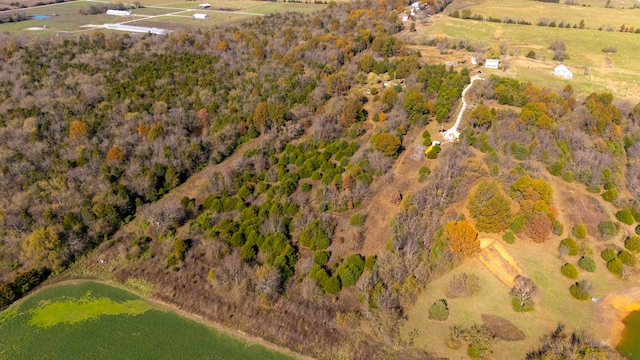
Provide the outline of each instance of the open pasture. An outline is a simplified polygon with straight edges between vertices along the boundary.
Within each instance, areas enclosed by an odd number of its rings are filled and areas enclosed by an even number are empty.
[[[98,7],[108,4],[104,2],[90,1],[74,1],[17,10],[29,16],[40,15],[52,16],[46,19],[33,19],[14,23],[0,24],[0,31],[12,33],[47,36],[88,31],[93,31],[104,23],[119,23],[140,26],[151,26],[169,30],[176,30],[182,28],[210,28],[221,24],[246,20],[259,16],[290,11],[308,13],[324,8],[325,4],[272,2],[249,0],[234,1],[226,0],[213,2],[210,8],[204,9],[197,7],[202,2],[167,0],[144,0],[140,2],[143,7],[131,9],[133,16],[113,16],[104,14],[90,15],[81,15],[80,10],[94,6]],[[194,13],[206,14],[210,16],[206,19],[192,19]]]
[[[288,357],[257,345],[250,345],[170,312],[158,309],[149,303],[126,291],[93,282],[85,282],[78,284],[57,285],[43,290],[23,300],[20,304],[0,313],[0,358],[7,359],[223,359],[288,359]]]
[[[420,45],[433,38],[447,38],[455,43],[466,41],[474,45],[483,44],[485,48],[490,46],[501,47],[505,50],[500,60],[508,65],[506,71],[501,70],[482,69],[485,73],[515,78],[521,81],[530,81],[539,86],[560,90],[570,83],[578,94],[583,96],[593,92],[609,91],[619,98],[636,102],[640,101],[640,74],[635,59],[640,58],[640,48],[636,45],[640,40],[640,34],[611,31],[603,31],[592,28],[579,29],[510,24],[452,18],[444,15],[434,17],[429,26],[419,26],[417,32],[412,35],[412,41]],[[553,59],[554,52],[548,47],[558,39],[564,42],[568,58],[563,62],[573,73],[573,79],[569,80],[559,77],[553,76],[553,70],[560,62]],[[606,17],[598,17],[597,13],[602,10],[616,10],[572,6],[568,9],[588,9],[591,13],[585,21],[589,27],[590,19],[600,19],[608,21]],[[459,52],[450,61],[469,60],[473,53]],[[428,62],[430,52],[437,52],[435,48],[427,49],[419,47]],[[530,7],[558,5],[531,1],[527,1]],[[606,53],[601,50],[610,47],[615,48],[615,53]],[[508,14],[511,19],[525,18],[517,14]],[[531,51],[535,52],[535,57],[531,58],[526,56]],[[637,9],[625,9],[626,12],[636,13]],[[485,3],[481,6],[489,6]]]

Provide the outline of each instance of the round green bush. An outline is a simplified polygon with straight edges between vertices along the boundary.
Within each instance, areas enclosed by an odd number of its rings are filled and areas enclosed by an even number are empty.
[[[637,259],[635,254],[627,250],[623,250],[618,253],[618,257],[624,265],[631,267],[635,267],[637,264]]]
[[[627,238],[625,241],[625,248],[632,252],[636,253],[640,252],[640,236],[636,235],[637,236],[632,236]]]
[[[590,297],[591,284],[586,281],[582,280],[584,281],[577,282],[570,286],[570,292],[573,297],[579,300],[588,300]]]
[[[315,264],[322,266],[327,264],[329,259],[331,255],[331,251],[316,251],[313,256],[313,260]]]
[[[619,194],[617,190],[618,189],[613,188],[606,191],[601,195],[604,200],[610,202],[612,202],[617,199]]]
[[[573,256],[578,255],[579,249],[575,239],[571,238],[564,238],[560,243],[559,247],[559,251],[562,252],[562,248],[566,249],[566,252],[569,256]]]
[[[583,224],[579,224],[575,226],[574,226],[572,230],[572,234],[577,238],[580,239],[584,239],[587,235],[587,230],[585,225]]]
[[[622,261],[618,258],[617,257],[607,262],[607,269],[612,273],[618,277],[622,277],[623,273],[623,265]]]
[[[591,272],[595,271],[596,267],[596,265],[594,259],[588,256],[584,256],[580,258],[578,262],[578,266],[584,270]]]
[[[341,291],[341,286],[340,282],[338,278],[334,276],[335,277],[331,277],[327,278],[324,284],[323,288],[326,293],[332,294],[336,294]]]
[[[577,279],[578,277],[578,271],[574,265],[570,263],[566,263],[566,264],[562,266],[561,271],[563,275],[570,279]]]
[[[432,304],[429,309],[429,319],[434,320],[443,321],[447,319],[449,315],[449,310],[445,299],[439,299]]]
[[[634,222],[634,218],[631,210],[629,209],[625,209],[618,211],[616,214],[616,218],[621,222],[627,225],[632,225]]]
[[[364,225],[364,218],[361,214],[357,213],[355,214],[353,214],[350,219],[350,225],[355,227],[359,227]]]
[[[617,257],[616,251],[610,248],[606,248],[608,249],[603,250],[600,255],[602,259],[606,262],[609,262]]]
[[[552,233],[555,235],[559,236],[563,234],[564,230],[564,225],[560,222],[558,220],[554,220],[552,224]]]
[[[614,235],[617,231],[617,229],[616,224],[612,221],[605,221],[598,224],[598,229],[602,236],[610,236]]]
[[[505,242],[509,244],[513,244],[515,242],[516,238],[513,232],[511,231],[507,231],[502,237]]]

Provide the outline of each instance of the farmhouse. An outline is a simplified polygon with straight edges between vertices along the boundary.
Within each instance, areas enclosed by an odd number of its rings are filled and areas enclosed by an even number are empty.
[[[108,15],[121,16],[131,16],[132,14],[132,12],[131,11],[121,10],[107,10],[106,14]]]
[[[573,78],[573,74],[572,73],[564,64],[559,64],[554,70],[554,75],[557,76],[561,76],[565,78],[566,79],[571,79]]]
[[[497,69],[500,63],[500,60],[498,59],[486,59],[485,62],[485,67],[495,69]]]
[[[208,19],[209,17],[209,15],[205,14],[200,14],[196,13],[195,15],[194,13],[192,17],[195,19]]]

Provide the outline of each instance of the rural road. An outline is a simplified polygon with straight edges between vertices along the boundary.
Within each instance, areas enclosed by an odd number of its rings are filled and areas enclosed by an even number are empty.
[[[460,134],[458,130],[457,130],[462,118],[462,116],[467,107],[467,103],[465,97],[466,93],[472,86],[474,81],[479,80],[485,80],[478,75],[473,75],[475,76],[471,77],[469,85],[466,86],[462,92],[462,97],[461,95],[462,102],[462,106],[455,122],[453,126],[449,129],[442,133],[442,138],[446,141],[450,141],[452,142],[458,139]]]

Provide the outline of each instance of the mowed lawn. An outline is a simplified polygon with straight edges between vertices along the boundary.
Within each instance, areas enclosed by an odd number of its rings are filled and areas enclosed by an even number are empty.
[[[53,286],[40,291],[24,300],[20,304],[0,313],[0,359],[7,359],[232,359],[290,359],[290,357],[275,352],[258,345],[249,345],[241,341],[173,313],[154,308],[151,304],[126,291],[98,283],[86,282],[78,284]]]
[[[467,358],[465,346],[457,350],[450,349],[445,343],[449,328],[455,324],[466,327],[482,323],[481,314],[497,315],[510,321],[525,333],[527,340],[514,342],[497,341],[494,347],[495,359],[520,359],[537,346],[541,337],[551,332],[562,321],[570,331],[584,330],[602,341],[606,340],[612,329],[602,326],[600,314],[604,304],[590,301],[577,301],[570,295],[569,288],[576,280],[567,279],[559,270],[567,261],[577,266],[578,256],[567,257],[563,260],[558,257],[559,237],[542,244],[537,244],[519,239],[512,245],[500,241],[528,277],[532,279],[539,288],[535,311],[524,313],[515,312],[511,305],[510,288],[499,280],[476,258],[468,259],[451,272],[431,282],[408,313],[408,320],[401,326],[401,333],[405,340],[409,339],[411,332],[419,334],[413,338],[415,345],[423,347],[435,355],[453,358]],[[580,269],[578,280],[586,279],[593,284],[592,295],[601,299],[607,295],[638,284],[638,280],[628,281],[619,280],[606,269],[606,265],[597,252],[593,256],[597,265],[596,272],[590,273]],[[445,293],[453,276],[464,272],[477,275],[480,279],[481,290],[478,295],[468,298],[447,298]],[[446,298],[450,311],[449,318],[445,321],[428,320],[428,310],[432,303],[440,298]],[[596,243],[591,242],[589,246],[596,247]]]

